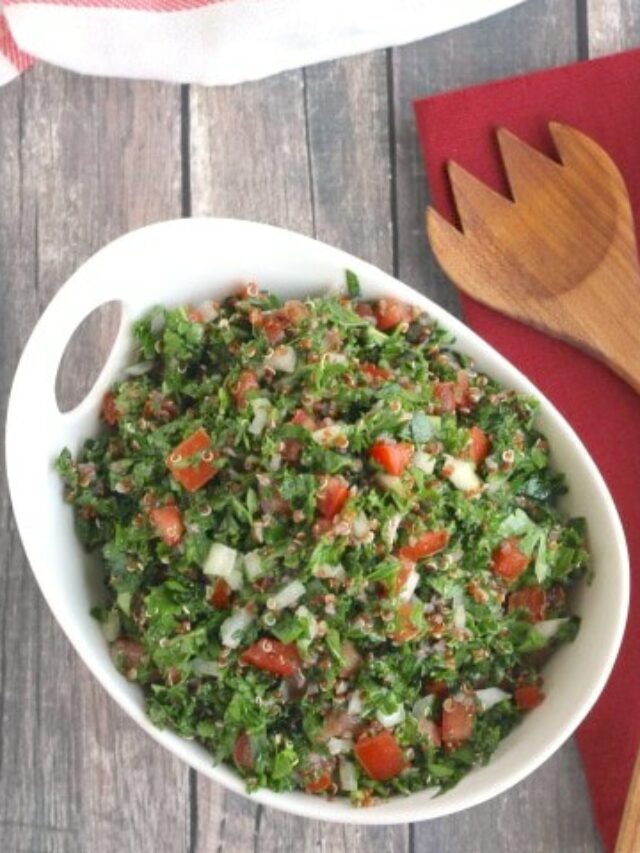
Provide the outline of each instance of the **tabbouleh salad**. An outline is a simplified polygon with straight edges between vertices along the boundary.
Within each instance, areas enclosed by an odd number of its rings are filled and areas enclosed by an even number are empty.
[[[541,667],[556,647],[576,635],[579,620],[569,610],[566,593],[587,570],[583,521],[565,517],[554,505],[565,489],[562,476],[550,467],[547,441],[535,427],[536,401],[500,386],[452,348],[452,337],[420,310],[391,298],[361,302],[357,278],[348,272],[346,293],[285,302],[251,284],[222,302],[170,309],[157,307],[134,326],[137,360],[105,396],[102,407],[103,431],[85,442],[76,460],[65,449],[56,461],[83,545],[102,556],[108,603],[97,610],[119,670],[143,688],[150,720],[207,746],[217,761],[233,764],[251,789],[302,790],[324,797],[344,795],[362,807],[394,794],[452,786],[475,765],[486,762],[502,738],[544,698]]]

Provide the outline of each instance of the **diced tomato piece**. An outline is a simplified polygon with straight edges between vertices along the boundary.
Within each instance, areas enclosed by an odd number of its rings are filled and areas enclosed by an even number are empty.
[[[539,586],[527,586],[510,593],[508,599],[508,611],[513,612],[519,609],[528,611],[530,621],[535,622],[541,621],[545,618],[546,600],[545,590]]]
[[[318,513],[325,519],[332,519],[343,507],[348,497],[349,491],[348,483],[341,477],[337,476],[332,476],[327,478],[322,483],[318,491],[316,504]]]
[[[371,778],[378,781],[386,781],[400,774],[407,765],[404,755],[393,734],[386,730],[372,736],[364,735],[359,738],[354,747],[355,756],[365,772]]]
[[[120,664],[125,670],[137,667],[140,663],[144,654],[144,646],[139,642],[127,637],[119,637],[113,643],[112,648],[116,662]]]
[[[327,790],[331,787],[332,781],[331,774],[327,769],[314,778],[310,778],[305,784],[305,792],[312,794],[317,794]]]
[[[491,448],[491,444],[490,440],[484,431],[477,426],[473,426],[470,431],[470,448],[469,452],[472,460],[478,465],[482,464],[489,453]]]
[[[187,317],[190,322],[202,324],[204,323],[204,317],[201,310],[188,305],[185,309]]]
[[[463,370],[459,370],[457,376],[454,392],[456,407],[468,408],[471,403],[469,375]]]
[[[255,372],[248,370],[243,370],[239,378],[232,391],[232,395],[234,399],[235,403],[238,408],[243,408],[246,403],[246,398],[248,391],[259,389],[259,385]]]
[[[181,540],[184,532],[184,528],[180,511],[175,504],[167,504],[167,505],[150,509],[149,516],[151,523],[164,543],[171,547],[177,545]]]
[[[443,681],[434,680],[426,683],[424,687],[426,693],[435,695],[442,698],[447,696],[449,692],[449,686]]]
[[[317,426],[316,422],[312,416],[311,416],[302,409],[297,409],[290,421],[291,424],[299,425],[311,431],[315,430]]]
[[[375,314],[373,308],[369,303],[365,302],[360,302],[355,304],[354,309],[359,316],[363,318],[375,318]]]
[[[417,726],[418,732],[430,742],[436,748],[441,747],[442,739],[440,728],[434,721],[426,717],[421,717],[418,721]]]
[[[370,457],[383,467],[390,474],[394,476],[400,475],[406,468],[414,454],[414,446],[408,443],[376,442],[372,447],[370,451]]]
[[[285,324],[281,318],[277,316],[264,314],[262,320],[261,327],[269,343],[273,346],[280,342],[285,337]]]
[[[456,408],[455,387],[454,382],[437,382],[434,387],[434,396],[437,403],[437,411],[444,413],[449,413],[454,412]]]
[[[412,307],[395,299],[380,299],[374,310],[377,328],[382,331],[388,331],[403,322],[409,322],[412,317]]]
[[[237,767],[244,770],[250,770],[253,768],[255,759],[252,744],[249,736],[246,732],[242,732],[236,739],[233,749],[233,759]]]
[[[212,591],[209,601],[216,609],[227,609],[229,606],[231,594],[231,589],[226,581],[222,578],[217,578]]]
[[[360,364],[360,368],[365,377],[376,383],[381,383],[390,379],[392,375],[391,371],[381,367],[372,363],[365,362]]]
[[[116,426],[120,417],[120,413],[116,406],[114,394],[109,390],[103,397],[101,408],[101,418],[110,426]]]
[[[413,603],[409,601],[407,602],[402,602],[397,606],[395,623],[393,632],[390,636],[395,643],[403,643],[412,640],[418,636],[420,629],[414,624],[413,617]]]
[[[295,643],[285,644],[269,637],[264,637],[242,652],[240,656],[240,661],[279,676],[286,677],[292,676],[299,670],[301,662]]]
[[[514,536],[503,541],[494,551],[492,557],[491,569],[493,573],[503,578],[509,582],[515,581],[525,570],[531,559],[521,551],[519,547],[519,540]]]
[[[533,684],[521,684],[516,687],[514,695],[517,707],[522,710],[531,710],[541,704],[545,697],[545,695],[537,685]]]
[[[450,697],[443,702],[442,711],[442,739],[445,745],[450,748],[455,748],[470,738],[473,730],[474,713],[472,704],[457,700]]]
[[[211,447],[211,441],[204,429],[200,428],[176,447],[167,458],[166,463],[174,478],[189,492],[194,492],[203,486],[216,474],[217,470],[213,464],[215,454]]]
[[[397,551],[397,556],[402,560],[416,562],[434,554],[446,547],[449,540],[449,534],[447,530],[442,529],[427,532],[419,536],[413,544],[409,544],[402,547]]]

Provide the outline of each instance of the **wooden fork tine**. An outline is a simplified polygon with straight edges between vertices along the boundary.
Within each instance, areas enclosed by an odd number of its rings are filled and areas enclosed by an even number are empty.
[[[498,128],[496,134],[502,159],[512,195],[515,201],[523,200],[531,191],[531,174],[539,175],[539,180],[555,181],[562,166],[524,142],[505,128]]]
[[[513,209],[513,202],[495,191],[482,182],[454,161],[450,161],[447,165],[450,182],[457,210],[464,234],[482,226],[493,215],[497,217],[503,216]]]

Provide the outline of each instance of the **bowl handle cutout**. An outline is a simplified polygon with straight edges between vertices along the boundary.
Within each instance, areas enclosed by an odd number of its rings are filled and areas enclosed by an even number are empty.
[[[61,414],[71,413],[76,409],[88,398],[93,402],[92,390],[96,388],[97,393],[103,393],[99,380],[109,361],[122,326],[122,303],[118,301],[110,301],[96,307],[82,320],[73,332],[67,343],[58,367],[55,384],[56,403]]]

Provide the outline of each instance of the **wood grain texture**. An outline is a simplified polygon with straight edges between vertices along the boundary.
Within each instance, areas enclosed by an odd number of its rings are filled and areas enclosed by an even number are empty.
[[[640,366],[628,358],[629,351],[640,351],[640,305],[637,299],[640,275],[631,202],[621,173],[609,155],[589,136],[561,123],[551,122],[548,128],[561,160],[560,165],[504,128],[497,128],[496,135],[513,201],[492,189],[453,160],[448,165],[448,175],[462,229],[451,224],[431,206],[426,213],[429,244],[441,267],[463,292],[495,310],[585,350],[609,367],[640,393]]]
[[[41,67],[0,91],[0,280],[6,305],[0,315],[0,399],[4,404],[20,348],[47,301],[72,270],[96,248],[129,227],[185,213],[242,216],[282,225],[329,240],[389,270],[453,308],[458,304],[453,288],[436,272],[422,235],[427,195],[409,101],[418,95],[570,60],[577,52],[576,4],[571,0],[533,0],[501,16],[415,45],[314,67],[231,89],[187,89],[143,83],[93,81]],[[424,853],[594,853],[599,850],[579,759],[571,743],[524,783],[501,797],[466,813],[409,828],[341,827],[293,818],[255,805],[184,769],[139,732],[87,674],[41,601],[25,562],[4,490],[0,494],[0,535],[4,558],[0,578],[0,851],[45,853],[164,853],[330,851]],[[637,16],[633,0],[589,0],[589,28],[595,51],[624,38]],[[92,325],[93,345],[77,343],[76,372],[64,375],[60,393],[70,400],[88,381],[109,336],[109,321],[99,320]],[[595,20],[603,23],[596,40]]]
[[[186,769],[141,734],[89,675],[41,600],[20,546],[3,488],[0,497],[3,560],[0,575],[1,684],[0,849],[9,853],[109,851],[186,850],[189,829],[188,778]],[[0,374],[3,410],[18,354],[39,314],[64,280],[94,250],[123,231],[147,221],[180,213],[179,100],[175,88],[152,85],[92,81],[41,66],[0,92],[0,275],[3,291]],[[68,374],[67,393],[102,360],[100,329],[78,348],[75,375]]]
[[[635,0],[586,0],[586,32],[589,58],[606,55],[640,46],[640,4]]]

